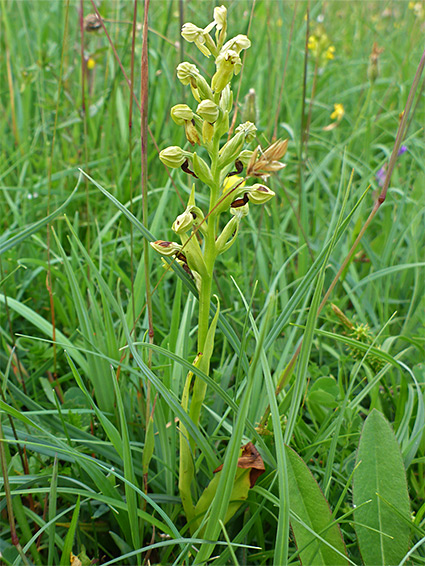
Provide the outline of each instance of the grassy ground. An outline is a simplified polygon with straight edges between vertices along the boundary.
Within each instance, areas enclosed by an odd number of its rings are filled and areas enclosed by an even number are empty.
[[[80,168],[142,221],[140,114],[104,30],[80,34],[79,3],[2,1],[1,24],[0,311],[1,443],[0,553],[5,564],[69,564],[71,550],[84,563],[198,564],[198,551],[218,556],[217,564],[286,564],[345,564],[400,563],[411,548],[410,564],[425,564],[425,537],[424,330],[424,81],[420,80],[386,197],[319,315],[317,305],[349,253],[381,190],[405,104],[421,57],[425,19],[421,2],[311,2],[309,20],[306,2],[228,1],[229,34],[248,33],[252,42],[241,75],[235,78],[239,122],[255,118],[259,143],[265,148],[274,137],[290,139],[285,168],[269,182],[277,197],[245,218],[237,242],[217,265],[214,286],[222,305],[200,429],[195,429],[196,499],[213,476],[212,471],[230,456],[226,450],[232,435],[241,434],[241,444],[252,440],[262,455],[266,470],[232,519],[221,528],[214,548],[189,534],[178,492],[179,424],[184,378],[196,354],[196,301],[186,277],[163,270],[159,257],[151,253],[145,264],[142,232],[94,183],[78,173]],[[149,11],[148,173],[148,229],[155,239],[172,240],[171,223],[184,209],[193,179],[176,169],[168,175],[158,158],[158,149],[185,143],[183,131],[170,119],[169,108],[180,102],[194,105],[189,93],[176,79],[175,68],[183,59],[194,63],[210,78],[214,66],[179,36],[182,21],[205,27],[211,20],[211,2],[152,0]],[[117,0],[97,2],[113,46],[129,77],[134,52],[134,94],[140,100],[141,27],[132,50],[133,2]],[[314,479],[318,483],[341,530],[349,559],[328,555],[308,533],[334,533],[333,548],[339,544]],[[334,58],[306,56],[306,25],[315,37],[329,37],[324,49],[334,46]],[[149,348],[149,319],[146,307],[146,265],[152,293],[153,346]],[[378,492],[377,507],[356,516],[354,506],[369,509],[360,494]],[[240,422],[247,384],[252,393],[243,427]],[[305,340],[296,365],[288,366],[303,336]],[[335,104],[343,104],[344,115],[331,119]],[[382,549],[375,563],[367,547]],[[199,207],[208,204],[198,184]],[[246,101],[251,88],[256,92],[254,106]],[[135,18],[143,23],[143,5]],[[86,0],[85,15],[94,10]],[[284,448],[281,439],[301,457]],[[360,460],[369,472],[363,478]]]

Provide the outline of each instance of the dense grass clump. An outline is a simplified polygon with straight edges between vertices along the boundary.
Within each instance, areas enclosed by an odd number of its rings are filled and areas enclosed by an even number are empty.
[[[204,30],[222,3],[162,1],[142,2],[24,2],[2,1],[0,45],[1,107],[0,140],[0,562],[6,564],[271,564],[425,564],[425,447],[424,280],[425,212],[423,38],[425,15],[422,2],[351,2],[227,1],[227,38],[246,34],[252,45],[240,54],[242,71],[232,78],[234,97],[222,146],[241,123],[253,122],[258,129],[243,148],[264,154],[274,141],[288,139],[284,169],[264,180],[276,196],[241,219],[234,243],[214,264],[208,293],[204,293],[185,254],[165,257],[166,269],[147,242],[177,240],[171,226],[196,193],[196,205],[216,223],[212,246],[231,216],[215,215],[205,183],[179,168],[167,169],[159,159],[160,150],[176,145],[209,161],[208,142],[189,145],[184,128],[169,116],[176,103],[198,110],[190,89],[176,78],[176,67],[184,60],[196,66],[209,84],[216,71],[214,62],[180,37],[181,25],[189,21]],[[213,192],[223,188],[217,171]],[[189,409],[198,387],[198,408]],[[200,227],[191,236],[202,244]]]

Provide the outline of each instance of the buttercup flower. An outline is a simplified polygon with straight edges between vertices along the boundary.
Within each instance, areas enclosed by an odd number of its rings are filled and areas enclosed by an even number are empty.
[[[343,117],[345,113],[344,107],[343,104],[339,103],[335,103],[334,106],[334,111],[331,113],[330,118],[339,122]]]

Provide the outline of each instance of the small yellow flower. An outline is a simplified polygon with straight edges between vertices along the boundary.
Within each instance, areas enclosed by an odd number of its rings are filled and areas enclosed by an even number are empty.
[[[316,36],[312,35],[308,37],[308,49],[312,51],[316,51],[318,47],[318,42]]]
[[[334,59],[335,49],[336,48],[332,45],[328,47],[326,51],[326,59],[330,60]]]
[[[345,113],[344,107],[343,104],[339,103],[335,103],[334,106],[334,110],[329,117],[333,120],[341,121]]]
[[[87,61],[87,68],[90,70],[94,69],[96,63],[94,59],[90,57]]]

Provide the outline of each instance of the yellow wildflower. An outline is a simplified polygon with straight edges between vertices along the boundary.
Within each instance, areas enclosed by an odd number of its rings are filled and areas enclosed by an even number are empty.
[[[318,43],[316,36],[312,35],[310,35],[308,39],[308,49],[312,51],[317,51]]]
[[[332,45],[328,47],[326,51],[326,59],[330,60],[334,59],[335,47]]]
[[[87,61],[87,68],[90,70],[94,69],[96,63],[94,59],[90,57]]]
[[[339,103],[335,103],[334,106],[334,110],[329,117],[333,120],[337,120],[339,122],[343,117],[345,113],[344,107],[343,104]]]

